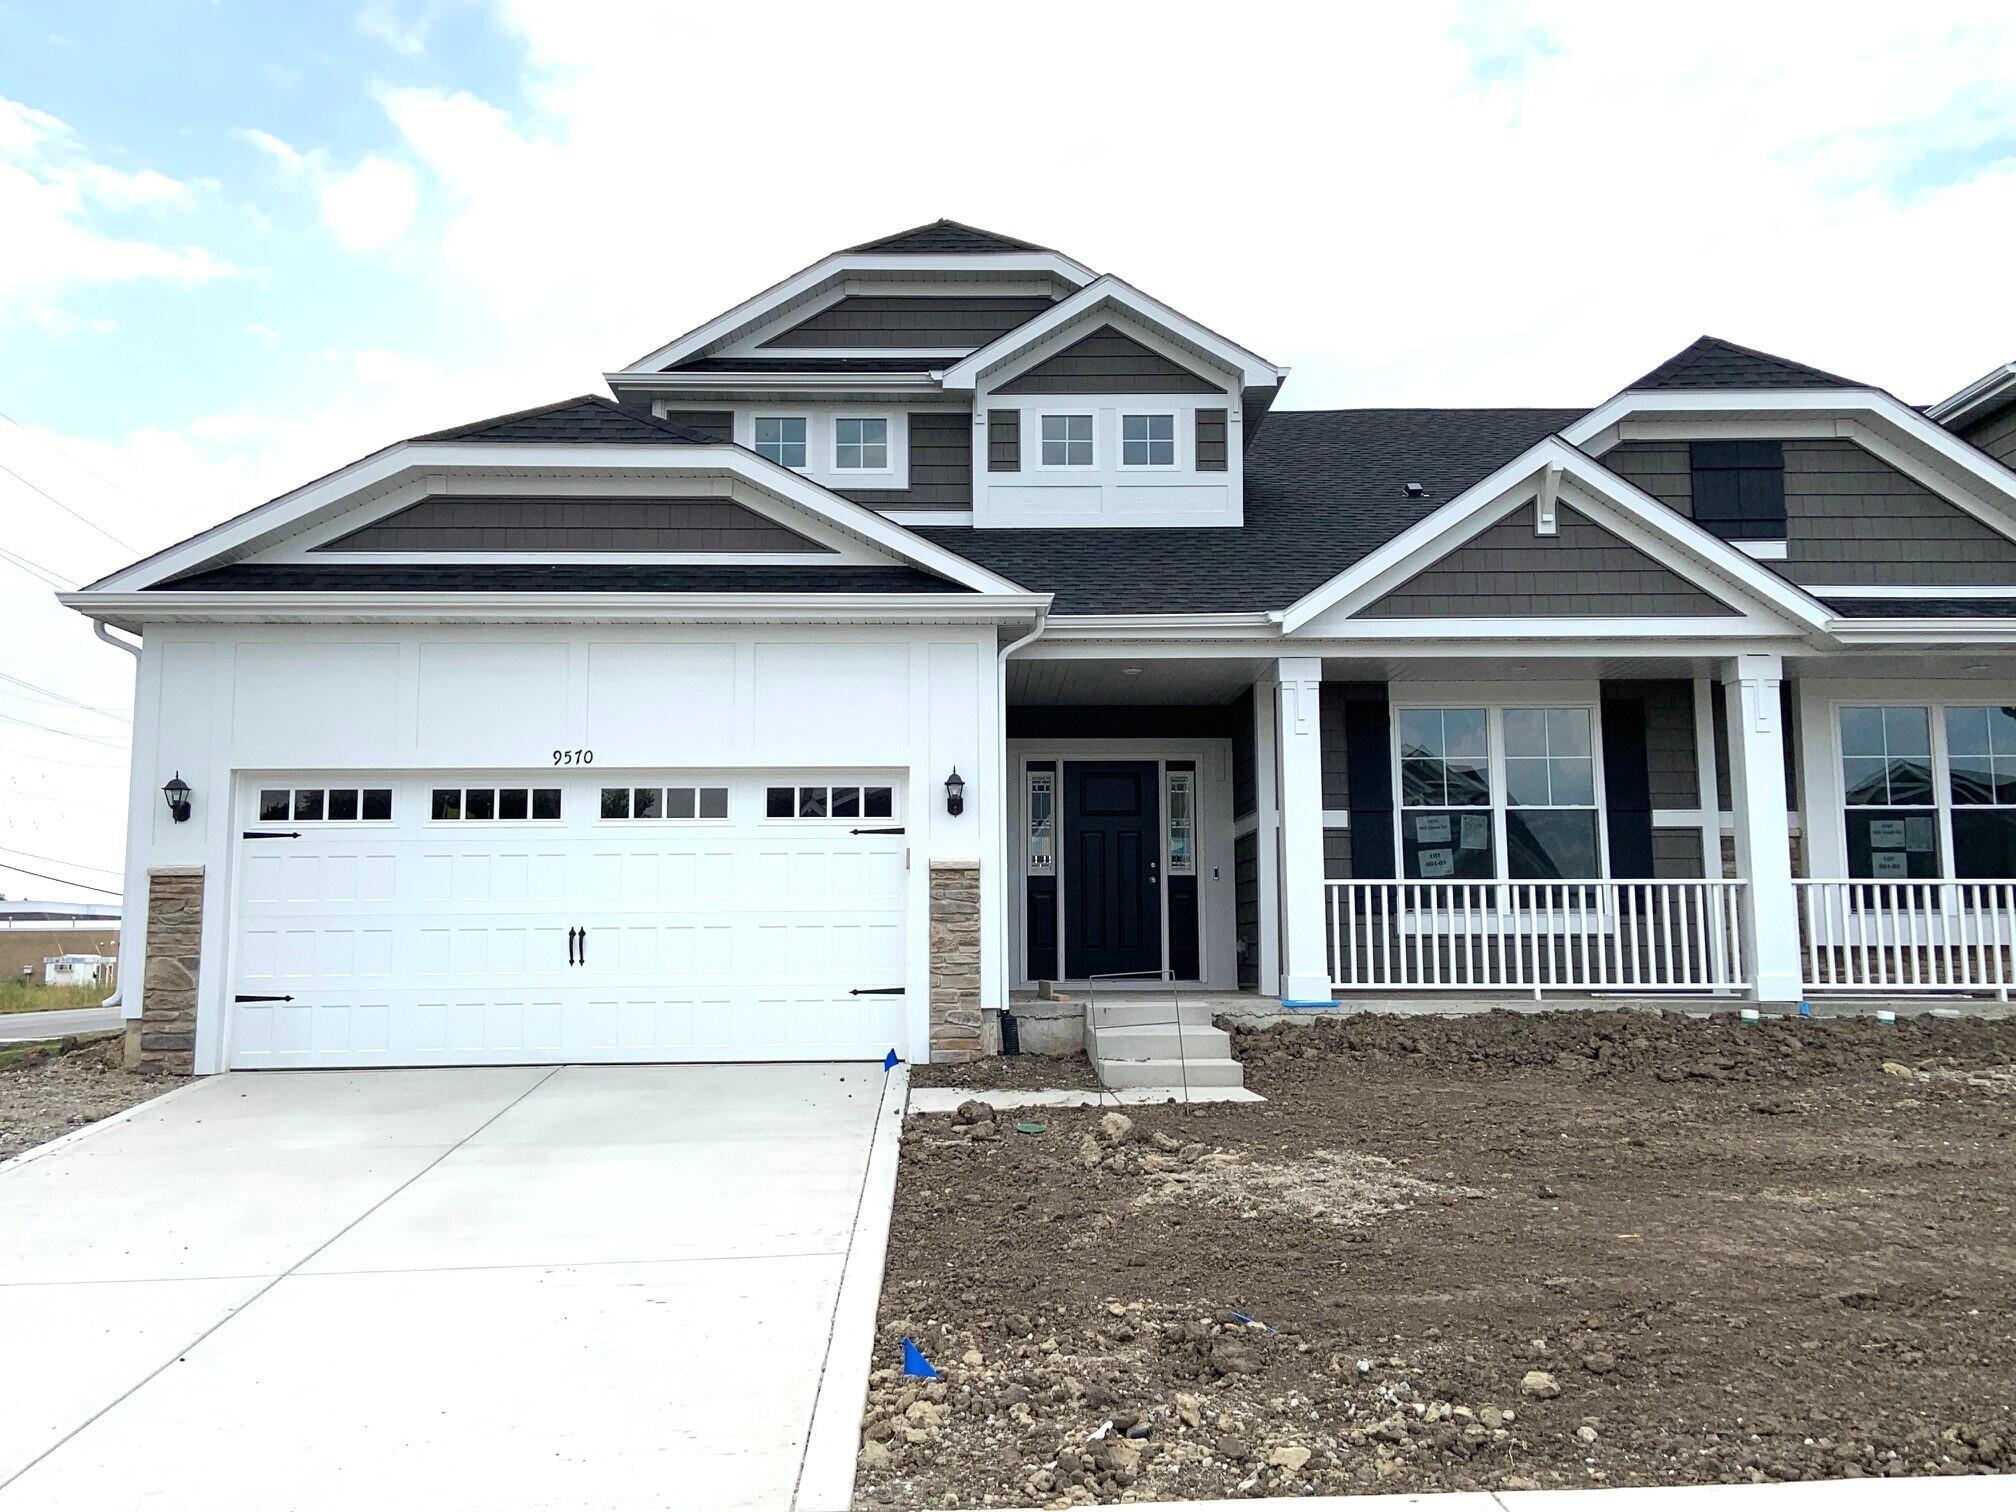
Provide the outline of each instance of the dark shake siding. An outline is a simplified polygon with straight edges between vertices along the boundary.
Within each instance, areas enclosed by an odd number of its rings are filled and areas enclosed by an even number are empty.
[[[1200,409],[1195,412],[1195,440],[1196,466],[1198,471],[1228,471],[1228,447],[1227,443],[1228,411],[1223,409]]]
[[[1046,296],[918,296],[850,295],[761,344],[765,347],[792,349],[974,349],[993,341],[1047,309],[1051,302]]]
[[[715,442],[728,443],[733,441],[733,412],[726,410],[668,410],[660,417],[667,423],[679,426]]]
[[[1223,393],[1225,389],[1115,329],[1108,327],[1093,332],[999,388],[1000,393],[1092,395],[1097,394],[1134,394]]]
[[[2016,466],[2016,401],[2003,408],[1971,423],[1960,431],[1962,437],[2008,466]]]
[[[1655,829],[1652,833],[1653,861],[1653,876],[1658,879],[1694,879],[1704,877],[1702,833],[1699,828]]]
[[[987,423],[988,471],[998,473],[1018,473],[1020,468],[1019,410],[989,410]]]
[[[1259,877],[1257,836],[1250,832],[1236,838],[1234,856],[1235,914],[1236,939],[1240,948],[1237,960],[1237,979],[1241,989],[1252,990],[1257,987],[1259,958]]]
[[[1699,806],[1699,793],[1693,686],[1690,681],[1660,680],[1630,684],[1644,701],[1646,712],[1646,741],[1652,806],[1656,809],[1691,809]]]
[[[567,498],[546,497],[439,496],[420,501],[317,549],[326,552],[543,551],[564,552],[829,552],[827,548],[729,499]]]
[[[1763,564],[1796,583],[1853,586],[1993,586],[2016,583],[2016,545],[1852,442],[1839,439],[1796,439],[1784,441],[1787,557]],[[1688,448],[1684,443],[1625,442],[1606,453],[1601,462],[1685,515],[1693,513]]]
[[[1722,616],[1735,613],[1647,555],[1564,505],[1558,512],[1558,535],[1536,536],[1532,505],[1519,509],[1361,612],[1361,618]]]
[[[879,508],[970,508],[972,500],[971,477],[972,418],[970,413],[954,411],[918,411],[908,415],[909,453],[909,487],[905,489],[835,489],[844,497]]]

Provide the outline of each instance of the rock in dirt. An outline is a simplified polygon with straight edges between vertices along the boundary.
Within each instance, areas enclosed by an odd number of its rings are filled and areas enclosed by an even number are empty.
[[[1915,1068],[1903,1063],[1893,1060],[1887,1060],[1882,1063],[1881,1070],[1888,1075],[1909,1079],[1915,1078],[1917,1074]]]
[[[1180,1422],[1192,1429],[1200,1428],[1202,1407],[1200,1398],[1193,1393],[1179,1392],[1174,1395],[1174,1404]]]
[[[1296,1443],[1275,1448],[1269,1455],[1267,1462],[1270,1466],[1280,1468],[1292,1474],[1300,1471],[1312,1457],[1312,1451]]]
[[[1133,1120],[1126,1115],[1116,1112],[1109,1112],[1100,1119],[1101,1134],[1108,1143],[1117,1145],[1125,1142],[1131,1137],[1134,1127]]]
[[[969,1099],[960,1103],[951,1117],[955,1126],[966,1126],[995,1123],[997,1114],[989,1104],[977,1099]]]
[[[1522,1379],[1520,1388],[1523,1395],[1541,1400],[1552,1400],[1560,1395],[1560,1385],[1551,1373],[1539,1370],[1527,1371]]]

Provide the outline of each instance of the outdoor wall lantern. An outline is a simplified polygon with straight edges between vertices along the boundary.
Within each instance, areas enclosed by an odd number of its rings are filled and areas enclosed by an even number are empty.
[[[165,785],[162,791],[170,814],[175,823],[187,822],[191,814],[191,788],[180,776],[178,770]]]
[[[965,783],[958,773],[955,767],[945,783],[947,811],[949,815],[956,817],[963,813]]]

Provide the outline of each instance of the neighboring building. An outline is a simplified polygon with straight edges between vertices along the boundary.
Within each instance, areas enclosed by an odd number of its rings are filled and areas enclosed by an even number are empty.
[[[149,1054],[222,1067],[967,1055],[1034,983],[1116,977],[1327,1003],[1425,993],[1722,993],[1782,1005],[1825,991],[1995,990],[2009,978],[2016,880],[2016,473],[1883,389],[1705,336],[1592,408],[1296,411],[1277,406],[1286,371],[1124,282],[1056,252],[943,221],[834,254],[606,377],[617,401],[588,396],[402,441],[62,599],[141,639],[123,996]],[[184,823],[159,796],[172,774],[190,784]]]
[[[91,986],[110,982],[116,958],[92,954],[66,954],[45,958],[43,965],[43,983],[50,986]]]
[[[0,980],[36,980],[49,957],[73,954],[96,954],[113,957],[119,949],[120,928],[119,905],[0,899]]]

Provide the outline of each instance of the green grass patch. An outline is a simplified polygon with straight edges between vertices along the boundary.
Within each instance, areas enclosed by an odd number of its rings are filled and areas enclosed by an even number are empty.
[[[101,985],[70,985],[48,986],[16,980],[0,981],[0,1014],[68,1010],[95,1007],[111,994],[111,988]]]

